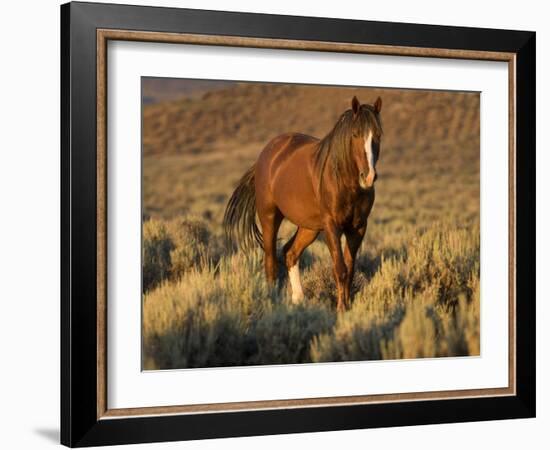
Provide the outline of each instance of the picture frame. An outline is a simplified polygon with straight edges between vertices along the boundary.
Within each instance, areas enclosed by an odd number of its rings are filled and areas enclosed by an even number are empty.
[[[366,21],[72,2],[61,6],[61,444],[73,447],[321,431],[534,417],[536,408],[535,347],[535,32]],[[508,64],[508,126],[508,194],[509,315],[508,386],[503,388],[338,397],[309,398],[191,405],[151,406],[143,408],[111,409],[107,400],[107,343],[108,339],[107,278],[107,137],[107,44],[111,41],[125,41],[244,48],[293,50],[298,55],[306,51],[451,59],[500,61]]]

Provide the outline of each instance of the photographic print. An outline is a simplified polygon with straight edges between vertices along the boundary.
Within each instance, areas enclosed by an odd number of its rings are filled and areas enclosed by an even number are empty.
[[[427,358],[480,356],[480,93],[465,92],[142,77],[142,369],[149,370]]]

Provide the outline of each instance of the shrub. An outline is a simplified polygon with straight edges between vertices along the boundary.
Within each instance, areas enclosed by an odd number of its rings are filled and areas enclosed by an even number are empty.
[[[441,352],[441,356],[457,356],[480,355],[480,309],[479,286],[479,278],[473,274],[470,284],[472,293],[471,299],[467,299],[465,295],[460,295],[457,301],[456,308],[451,312],[443,316],[444,347]]]
[[[158,285],[161,281],[169,279],[177,280],[191,269],[210,263],[215,263],[219,260],[220,250],[219,240],[212,236],[206,224],[200,220],[187,218],[162,221],[156,219],[150,219],[143,222],[143,292],[150,290]]]
[[[184,219],[175,219],[167,223],[167,230],[174,245],[170,253],[171,265],[171,276],[175,279],[179,278],[192,268],[197,267],[202,263],[210,262],[216,253],[215,250],[216,244],[213,239],[211,241],[211,234],[205,223],[199,220],[186,218]]]
[[[323,334],[313,339],[310,350],[312,361],[317,362],[368,360],[377,360],[383,358],[381,343],[392,339],[394,330],[404,316],[402,307],[396,307],[385,321],[371,319],[365,310],[361,313],[353,308],[348,312],[339,315],[336,324],[331,332]]]
[[[302,283],[305,297],[309,300],[314,299],[323,301],[328,305],[333,304],[335,307],[337,298],[337,291],[332,268],[332,264],[330,258],[314,263],[310,269],[304,272]],[[367,283],[367,279],[363,272],[358,267],[355,271],[351,289],[352,296],[359,292],[363,286]]]
[[[472,295],[470,284],[470,278],[472,273],[479,275],[479,227],[473,227],[469,230],[463,229],[451,229],[441,224],[436,224],[434,227],[413,240],[408,251],[407,263],[404,267],[403,274],[406,283],[416,291],[420,291],[434,286],[438,289],[437,302],[446,308],[455,308],[459,295],[464,295],[469,299]]]
[[[432,300],[427,292],[413,297],[406,301],[405,313],[401,322],[395,331],[393,340],[385,340],[381,346],[384,359],[407,359],[433,357],[438,356],[438,339],[437,318],[434,313],[431,305]]]
[[[170,275],[171,267],[171,252],[175,247],[167,232],[165,225],[161,222],[157,220],[148,220],[143,223],[142,269],[142,286],[143,292],[150,290]]]
[[[145,368],[167,369],[172,368],[203,367],[240,364],[243,359],[244,328],[238,313],[228,308],[223,292],[214,280],[214,271],[205,268],[202,272],[192,271],[176,283],[164,284],[143,298],[143,343],[144,359],[150,366]]]
[[[284,297],[280,295],[276,287],[269,287],[264,274],[262,251],[258,250],[249,254],[245,254],[241,252],[221,258],[218,264],[217,277],[216,281],[226,297],[229,307],[239,312],[249,325],[260,317],[270,312],[274,306],[282,302]]]
[[[333,275],[330,261],[319,261],[310,268],[310,270],[304,272],[302,282],[305,299],[315,299],[327,302],[328,305],[332,304],[336,305],[336,287]]]
[[[249,360],[249,364],[287,364],[311,362],[310,353],[310,344],[312,339],[319,334],[328,332],[334,326],[335,314],[326,308],[318,307],[308,307],[303,305],[291,306],[282,305],[276,308],[269,314],[265,315],[256,322],[250,332],[255,346],[255,352]]]

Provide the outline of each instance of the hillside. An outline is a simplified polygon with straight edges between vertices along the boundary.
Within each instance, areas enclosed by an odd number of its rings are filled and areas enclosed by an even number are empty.
[[[341,113],[348,108],[354,94],[363,102],[372,103],[378,94],[383,98],[383,117],[385,129],[384,145],[397,148],[405,148],[433,141],[448,142],[464,141],[479,136],[479,98],[478,94],[384,89],[320,87],[316,86],[272,84],[237,84],[228,88],[210,91],[193,98],[184,98],[144,106],[144,117],[143,142],[145,155],[175,155],[211,151],[222,146],[256,143],[260,146],[278,134],[289,131],[304,132],[321,138],[330,130]]]

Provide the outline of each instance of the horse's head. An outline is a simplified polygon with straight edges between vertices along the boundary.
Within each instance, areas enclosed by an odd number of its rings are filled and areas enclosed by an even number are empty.
[[[351,147],[352,157],[358,170],[359,186],[363,189],[368,189],[372,188],[377,178],[376,165],[379,157],[382,131],[380,123],[380,113],[382,105],[382,101],[379,96],[373,105],[361,104],[355,95],[352,101],[352,110],[353,117],[352,128]]]

